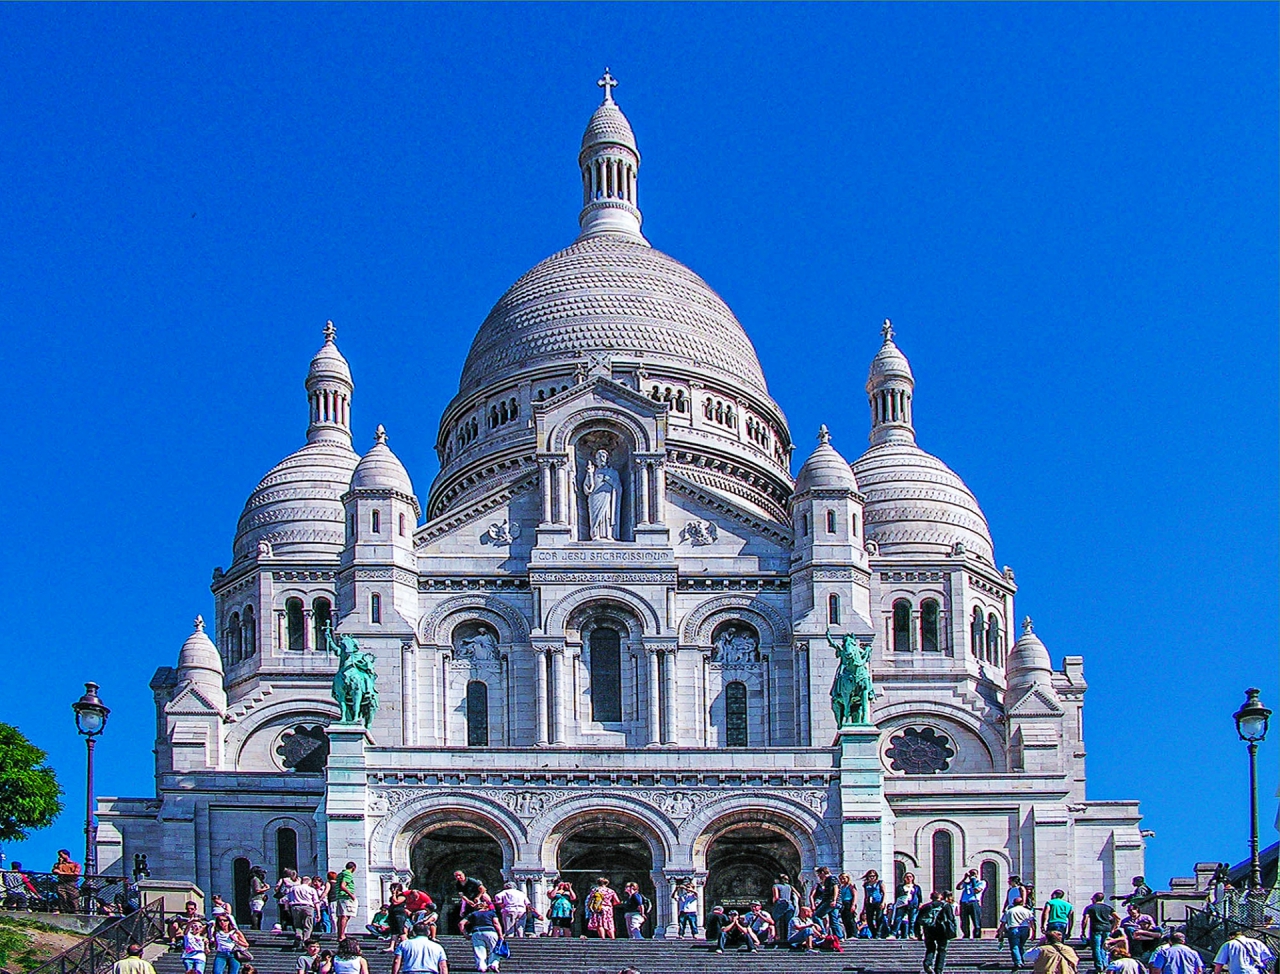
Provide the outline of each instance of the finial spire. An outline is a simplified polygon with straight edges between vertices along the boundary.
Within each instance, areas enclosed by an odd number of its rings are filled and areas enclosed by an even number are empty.
[[[326,343],[333,343],[336,338],[336,328],[332,320],[328,320],[323,330],[323,332]]]
[[[617,86],[618,82],[610,73],[610,69],[606,66],[603,77],[597,81],[597,85],[602,88],[604,93],[603,104],[613,104],[612,89]]]
[[[1028,635],[1033,633],[1033,619],[1029,616],[1025,616],[1022,625],[1023,636]]]
[[[382,424],[379,424],[376,429],[375,434],[375,445],[386,445],[388,437],[385,428]]]
[[[828,445],[831,439],[828,427],[824,423],[820,427],[817,438],[819,443],[823,445]]]
[[[202,615],[196,615],[194,622],[194,628],[196,632],[203,632],[205,624]]]
[[[893,327],[890,318],[885,318],[881,328],[882,334],[885,342],[887,343],[893,340],[894,334]]]

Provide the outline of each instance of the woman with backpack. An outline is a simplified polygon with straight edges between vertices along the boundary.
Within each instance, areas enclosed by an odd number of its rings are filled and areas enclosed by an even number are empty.
[[[586,902],[587,930],[602,939],[615,939],[615,929],[614,908],[620,901],[616,892],[610,888],[608,878],[600,877],[587,895]]]

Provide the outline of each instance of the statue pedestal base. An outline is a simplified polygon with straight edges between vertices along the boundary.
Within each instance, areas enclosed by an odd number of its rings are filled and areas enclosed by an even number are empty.
[[[892,896],[894,837],[894,816],[884,796],[882,767],[880,759],[880,731],[875,725],[840,728],[833,743],[839,750],[840,783],[839,788],[843,855],[842,870],[860,878],[868,869],[875,869],[886,884],[886,895]]]
[[[368,879],[368,840],[366,824],[367,793],[366,748],[375,744],[368,730],[361,724],[334,723],[325,728],[330,742],[325,799],[317,814],[318,834],[321,840],[318,852],[318,869],[330,862],[335,869],[348,861],[355,861],[360,870],[356,875],[358,886],[363,887]],[[358,899],[363,908],[369,899],[362,887]]]

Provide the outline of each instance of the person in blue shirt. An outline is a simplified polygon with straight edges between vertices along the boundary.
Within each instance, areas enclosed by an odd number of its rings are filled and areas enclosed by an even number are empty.
[[[981,913],[982,897],[987,885],[979,876],[978,870],[971,868],[956,888],[960,893],[960,923],[963,936],[967,938],[982,938]]]

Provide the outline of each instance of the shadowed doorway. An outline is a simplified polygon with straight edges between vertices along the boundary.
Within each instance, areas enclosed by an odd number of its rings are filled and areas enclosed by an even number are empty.
[[[653,867],[652,851],[648,843],[641,835],[629,828],[600,818],[574,827],[566,834],[559,847],[557,863],[560,876],[572,884],[578,898],[575,907],[575,932],[585,934],[585,905],[589,891],[599,877],[607,878],[620,899],[624,898],[623,888],[628,881],[637,883],[642,894],[654,901],[655,890],[651,874]],[[627,937],[622,907],[615,908],[615,930],[618,937]],[[652,936],[653,916],[657,909],[656,901],[644,929],[647,936]]]
[[[459,870],[481,882],[493,896],[502,888],[503,853],[499,842],[479,827],[463,824],[448,824],[431,829],[419,837],[413,845],[410,858],[414,887],[428,893],[439,908],[442,932],[458,933],[458,897],[453,872]]]
[[[726,831],[710,842],[707,853],[708,878],[705,893],[705,908],[708,913],[716,905],[743,910],[752,902],[757,901],[768,907],[771,889],[779,874],[787,874],[797,887],[801,863],[800,854],[795,842],[778,830],[744,824]]]

